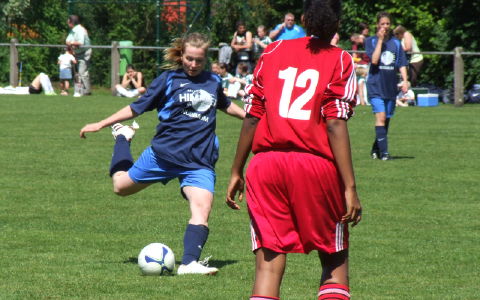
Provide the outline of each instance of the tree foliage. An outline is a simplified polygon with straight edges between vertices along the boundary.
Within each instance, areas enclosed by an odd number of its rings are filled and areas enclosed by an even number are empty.
[[[220,42],[229,42],[235,30],[235,23],[239,20],[246,21],[248,29],[255,34],[257,25],[262,24],[271,29],[277,24],[281,23],[286,12],[293,12],[300,23],[303,0],[247,0],[243,1],[225,0],[212,0],[208,1],[188,0],[187,20],[194,23],[190,28],[181,24],[167,24],[161,22],[158,40],[156,34],[156,1],[114,1],[84,1],[78,0],[73,12],[83,17],[83,23],[88,30],[94,45],[110,45],[112,41],[131,40],[135,45],[152,46],[156,45],[167,46],[172,38],[182,35],[188,30],[198,30],[209,33],[215,47]],[[371,35],[375,32],[376,15],[380,10],[392,13],[394,25],[403,25],[414,34],[422,51],[451,51],[460,45],[466,51],[480,51],[480,33],[479,29],[480,1],[453,0],[449,1],[423,0],[384,0],[380,2],[372,0],[343,0],[343,13],[340,30],[341,44],[346,49],[350,48],[349,38],[351,34],[358,31],[358,22],[365,22],[369,24]],[[0,2],[2,17],[0,24],[0,43],[7,43],[13,37],[24,43],[63,44],[68,30],[66,23],[68,0],[5,0]],[[29,78],[41,71],[53,74],[54,80],[57,73],[56,59],[62,50],[57,48],[19,48],[20,58],[25,64],[25,76]],[[453,78],[453,55],[426,55],[424,69],[420,77],[420,82],[431,83],[444,88],[452,86]],[[110,50],[95,49],[92,61],[92,80],[95,84],[108,85],[110,68]],[[147,79],[151,80],[156,74],[158,52],[152,51],[135,50],[133,59],[140,69],[148,74]],[[480,56],[465,56],[465,84],[467,88],[480,81],[478,73],[480,66]],[[0,47],[0,82],[8,82],[8,47]],[[210,18],[206,17],[206,12],[210,12]],[[205,7],[205,3],[210,3],[210,7]]]

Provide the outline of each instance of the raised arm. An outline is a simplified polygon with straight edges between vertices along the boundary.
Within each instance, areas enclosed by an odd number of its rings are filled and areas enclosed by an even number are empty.
[[[283,28],[285,27],[285,23],[280,24],[282,25],[277,26],[278,28],[271,31],[269,35],[270,39],[272,39],[272,41],[274,41],[280,33]]]
[[[91,123],[84,126],[80,131],[80,138],[86,138],[86,133],[91,132],[96,132],[104,128],[119,122],[126,120],[131,119],[138,115],[131,109],[130,105],[128,105],[118,111],[105,119],[95,123]]]
[[[383,39],[379,39],[378,38],[377,43],[373,52],[371,60],[371,64],[376,65],[378,65],[380,60],[382,44],[383,44]]]
[[[128,77],[128,73],[125,73],[122,79],[122,84],[121,82],[122,87],[127,88],[130,83],[131,80],[129,76]]]
[[[131,79],[132,83],[136,89],[138,89],[142,87],[143,78],[143,74],[140,72],[135,73],[137,74],[137,79],[134,78],[136,77],[132,77]]]
[[[336,119],[327,120],[327,128],[329,141],[339,172],[344,184],[346,201],[347,212],[342,218],[342,223],[348,223],[353,222],[353,226],[360,222],[362,209],[356,190],[356,186],[351,156],[350,143],[347,124],[345,120]]]

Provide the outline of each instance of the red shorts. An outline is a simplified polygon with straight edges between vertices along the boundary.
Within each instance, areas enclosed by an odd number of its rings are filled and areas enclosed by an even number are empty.
[[[344,190],[342,181],[333,162],[319,156],[308,153],[292,152],[272,152],[258,153],[251,159],[246,174],[246,194],[252,229],[252,246],[253,250],[264,247],[280,253],[308,253],[313,250],[319,250],[323,252],[332,253],[346,249],[348,245],[348,226],[339,223],[346,211]]]

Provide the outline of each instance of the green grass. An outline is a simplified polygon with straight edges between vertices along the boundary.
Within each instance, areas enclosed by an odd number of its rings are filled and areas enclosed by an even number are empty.
[[[210,264],[221,268],[216,277],[192,276],[142,277],[135,262],[140,249],[150,242],[159,241],[168,245],[175,251],[177,263],[181,257],[183,233],[188,217],[188,206],[178,193],[178,182],[172,182],[165,186],[158,184],[133,196],[122,198],[114,195],[107,172],[113,144],[110,132],[106,129],[81,141],[77,133],[85,123],[100,120],[130,102],[126,99],[113,97],[104,92],[94,96],[79,98],[55,96],[0,96],[0,157],[1,161],[0,196],[0,299],[248,299],[253,281],[254,257],[250,251],[249,222],[244,203],[241,211],[231,211],[223,202],[230,167],[241,122],[220,113],[217,132],[221,142],[221,153],[217,168],[216,200],[210,222],[211,233],[203,255],[214,255]],[[369,152],[373,137],[373,118],[368,107],[359,107],[355,116],[349,123],[358,188],[364,209],[364,219],[351,233],[351,286],[353,299],[479,299],[480,255],[479,185],[480,181],[480,105],[467,105],[461,108],[442,105],[430,108],[411,107],[399,108],[392,122],[389,138],[391,152],[396,159],[388,162],[371,161]],[[282,299],[315,299],[320,272],[317,254],[290,255],[282,289]],[[133,156],[137,157],[149,143],[157,123],[155,113],[148,113],[138,118],[141,126],[132,145]]]

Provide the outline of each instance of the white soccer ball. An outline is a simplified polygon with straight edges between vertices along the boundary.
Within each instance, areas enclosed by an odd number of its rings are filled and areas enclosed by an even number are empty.
[[[143,248],[139,254],[138,259],[138,264],[142,273],[146,275],[165,275],[170,274],[173,272],[175,265],[175,260],[173,251],[167,246],[161,243],[151,243]]]

